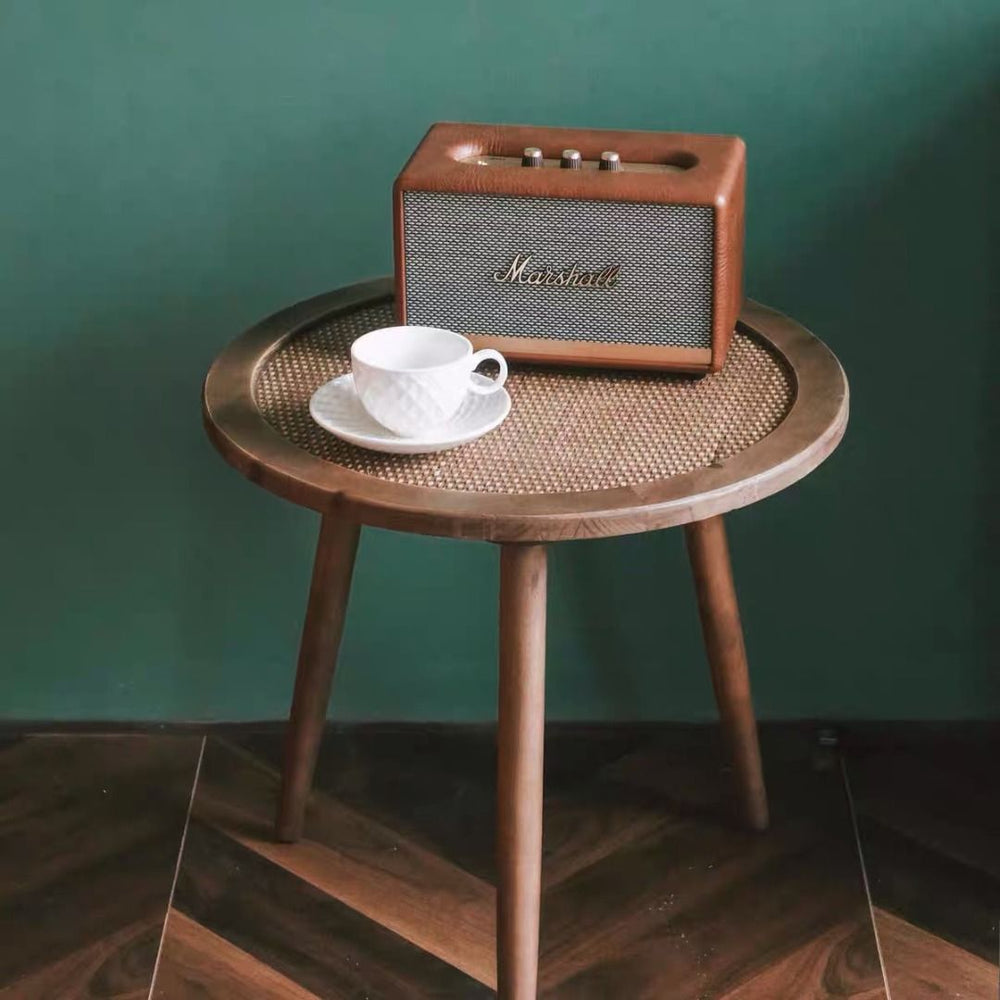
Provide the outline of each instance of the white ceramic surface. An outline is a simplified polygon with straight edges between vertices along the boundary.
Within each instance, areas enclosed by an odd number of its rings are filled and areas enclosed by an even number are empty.
[[[510,412],[511,398],[502,386],[488,393],[467,392],[456,414],[448,421],[421,437],[403,437],[395,434],[375,420],[364,408],[356,391],[353,374],[346,374],[326,383],[315,392],[310,401],[310,412],[314,420],[327,431],[348,442],[375,451],[403,454],[413,454],[443,451],[473,441],[499,426]],[[477,389],[495,384],[486,377],[473,373],[470,378]]]
[[[507,377],[507,365],[502,355],[490,349],[473,352],[471,343],[458,333],[434,327],[400,326],[374,330],[356,339],[350,348],[355,388],[364,407],[373,418],[401,437],[424,437],[453,418],[471,394],[486,395],[499,392]],[[497,361],[501,369],[497,379],[473,378],[473,370],[486,359]]]

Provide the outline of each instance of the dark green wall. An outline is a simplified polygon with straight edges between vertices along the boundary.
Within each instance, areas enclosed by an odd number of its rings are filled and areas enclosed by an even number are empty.
[[[216,351],[251,322],[291,301],[390,269],[389,184],[430,121],[451,119],[740,133],[750,149],[747,291],[805,321],[840,354],[853,385],[853,419],[842,449],[805,483],[729,519],[759,708],[764,716],[964,717],[1000,713],[996,624],[997,347],[998,11],[996,0],[842,0],[836,3],[772,0],[383,3],[8,0],[0,8],[0,244],[3,605],[0,626],[0,711],[5,717],[265,718],[285,713],[316,525],[315,518],[256,489],[226,467],[205,442],[199,422],[199,382]],[[481,719],[494,713],[496,553],[491,547],[371,532],[364,537],[333,713],[342,718]],[[702,719],[713,712],[680,537],[670,533],[557,547],[551,568],[549,702],[552,717]]]

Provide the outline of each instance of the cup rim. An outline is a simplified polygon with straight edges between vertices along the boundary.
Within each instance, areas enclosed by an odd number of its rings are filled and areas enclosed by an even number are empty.
[[[473,350],[471,342],[460,333],[449,329],[417,324],[404,324],[374,329],[366,332],[352,342],[350,351],[352,364],[360,363],[372,369],[388,373],[412,373],[432,371],[454,365],[470,356]],[[461,341],[464,346],[462,355],[449,361],[428,365],[405,367],[391,366],[364,358],[359,358],[356,350],[359,344],[375,335],[403,330],[419,330],[448,335],[455,340]]]

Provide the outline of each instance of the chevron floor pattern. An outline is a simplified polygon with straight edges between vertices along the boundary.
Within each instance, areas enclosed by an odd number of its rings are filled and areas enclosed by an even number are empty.
[[[333,729],[323,743],[304,839],[297,845],[276,845],[269,834],[280,756],[279,737],[39,736],[0,743],[0,1000],[79,998],[186,1000],[196,998],[474,998],[494,995],[493,740],[488,730],[380,726]],[[1000,811],[985,755],[948,746],[853,751],[846,762],[853,810],[839,759],[816,757],[810,733],[798,727],[764,727],[763,741],[773,814],[773,829],[764,836],[740,832],[727,819],[725,771],[714,731],[700,727],[551,727],[547,740],[540,997],[682,1000],[799,1000],[889,997],[893,1000],[997,1000]]]

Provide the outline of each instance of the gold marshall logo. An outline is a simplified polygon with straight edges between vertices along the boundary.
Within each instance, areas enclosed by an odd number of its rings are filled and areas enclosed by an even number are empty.
[[[614,286],[617,282],[621,265],[611,265],[599,270],[588,271],[579,269],[576,264],[560,270],[545,268],[528,270],[533,255],[517,253],[506,270],[495,271],[493,277],[495,282],[527,285],[550,286],[586,287],[606,289]]]

